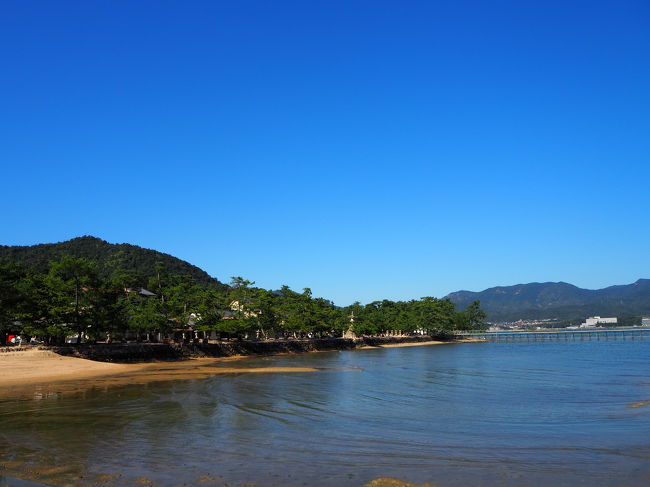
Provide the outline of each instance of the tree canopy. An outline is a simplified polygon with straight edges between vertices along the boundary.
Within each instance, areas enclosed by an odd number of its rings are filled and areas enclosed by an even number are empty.
[[[284,286],[277,290],[268,290],[256,287],[254,282],[239,276],[232,277],[230,286],[216,286],[187,273],[175,273],[162,261],[156,261],[146,272],[116,264],[110,272],[102,272],[97,262],[87,258],[64,255],[52,261],[45,270],[38,266],[26,266],[10,260],[0,261],[0,333],[2,340],[9,331],[38,336],[52,342],[60,342],[75,335],[78,340],[146,339],[155,334],[162,336],[182,335],[188,337],[197,332],[236,339],[267,338],[305,338],[341,336],[350,330],[358,335],[452,333],[457,330],[475,329],[485,326],[485,316],[477,302],[471,303],[466,310],[458,311],[450,300],[429,297],[408,301],[377,301],[364,305],[357,303],[347,307],[338,307],[325,298],[313,296],[311,289],[306,288],[299,292]],[[149,276],[144,287],[142,275]]]

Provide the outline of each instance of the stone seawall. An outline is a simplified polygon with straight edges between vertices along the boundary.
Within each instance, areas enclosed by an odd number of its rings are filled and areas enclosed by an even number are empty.
[[[212,343],[184,344],[161,344],[139,343],[123,344],[119,343],[105,344],[74,344],[52,347],[51,350],[61,355],[78,357],[98,361],[124,363],[184,360],[196,357],[220,357],[266,355],[272,355],[286,353],[300,353],[320,351],[348,350],[370,346],[379,346],[391,344],[424,342],[434,340],[450,340],[454,337],[446,336],[435,337],[427,336],[413,336],[411,337],[363,337],[354,339],[350,338],[332,338],[301,340],[247,341],[239,341]]]

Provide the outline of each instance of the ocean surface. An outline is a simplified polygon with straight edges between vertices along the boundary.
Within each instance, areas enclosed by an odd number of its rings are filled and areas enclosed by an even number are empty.
[[[439,487],[494,486],[650,486],[650,340],[623,340],[475,343],[318,353],[245,359],[216,366],[261,367],[317,367],[317,372],[219,375],[203,379],[92,389],[72,394],[37,394],[32,398],[0,401],[0,465],[0,485],[25,486],[38,485],[169,486],[191,485],[322,486],[360,486],[377,477],[393,477],[416,483],[430,482]],[[32,479],[22,483],[15,478]]]

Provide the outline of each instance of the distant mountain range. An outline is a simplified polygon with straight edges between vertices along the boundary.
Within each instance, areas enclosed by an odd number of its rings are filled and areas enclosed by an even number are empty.
[[[447,297],[462,308],[475,300],[480,300],[482,309],[486,312],[490,321],[512,321],[520,319],[535,319],[556,318],[560,320],[575,320],[595,315],[603,316],[650,315],[650,279],[640,279],[633,283],[626,285],[617,285],[597,290],[582,289],[570,284],[562,282],[533,283],[508,286],[493,287],[480,292],[460,291],[449,294]]]
[[[134,271],[143,279],[144,284],[149,277],[154,277],[156,262],[162,262],[167,273],[191,276],[197,283],[225,287],[225,285],[196,266],[168,254],[125,243],[119,244],[113,244],[92,236],[83,236],[59,243],[32,245],[34,246],[0,246],[0,258],[15,261],[43,272],[47,272],[50,262],[58,260],[64,255],[69,255],[79,258],[85,258],[97,262],[100,273],[108,276],[114,269],[119,268]]]

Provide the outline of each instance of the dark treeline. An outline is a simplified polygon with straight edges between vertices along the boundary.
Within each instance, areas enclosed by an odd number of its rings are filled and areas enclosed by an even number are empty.
[[[36,336],[50,343],[59,343],[72,337],[84,341],[136,339],[193,339],[199,336],[237,339],[296,338],[338,336],[350,331],[358,335],[413,334],[439,335],[460,330],[484,328],[485,316],[477,301],[459,312],[450,300],[427,297],[406,302],[385,300],[362,305],[358,302],[342,309],[324,298],[313,297],[310,288],[298,293],[285,286],[278,290],[267,290],[255,287],[253,282],[234,276],[229,286],[200,282],[191,275],[170,273],[163,262],[157,262],[146,274],[116,265],[108,272],[100,269],[94,260],[66,255],[49,264],[48,270],[8,260],[0,262],[0,341],[10,333],[20,334],[24,337]]]

